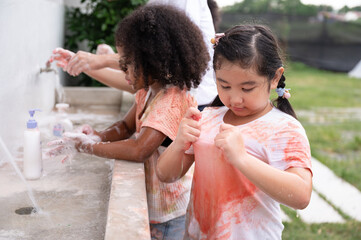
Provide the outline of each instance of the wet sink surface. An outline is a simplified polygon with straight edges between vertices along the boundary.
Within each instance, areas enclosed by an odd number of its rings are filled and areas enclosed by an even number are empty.
[[[79,240],[86,239],[104,239],[106,226],[109,195],[111,188],[112,172],[115,160],[106,159],[78,153],[70,163],[63,164],[57,159],[43,159],[43,176],[38,180],[28,182],[36,201],[42,212],[28,215],[20,215],[14,212],[20,208],[33,206],[26,187],[14,170],[11,164],[7,163],[0,166],[0,239],[37,239],[58,239],[75,239]],[[88,123],[97,130],[101,130],[113,123],[120,118],[119,109],[83,109],[73,109],[69,117],[75,125]],[[22,159],[17,159],[16,164],[22,169]]]

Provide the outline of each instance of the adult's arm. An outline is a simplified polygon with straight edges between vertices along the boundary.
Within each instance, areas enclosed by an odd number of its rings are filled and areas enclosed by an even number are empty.
[[[136,93],[135,92],[132,87],[126,82],[125,77],[125,73],[119,69],[119,58],[118,54],[114,54],[98,55],[82,51],[78,51],[76,54],[68,50],[60,48],[56,48],[53,52],[54,55],[51,57],[50,61],[57,61],[57,66],[63,68],[63,70],[68,72],[71,76],[76,76],[83,72],[91,77],[108,86],[112,87],[132,93]]]

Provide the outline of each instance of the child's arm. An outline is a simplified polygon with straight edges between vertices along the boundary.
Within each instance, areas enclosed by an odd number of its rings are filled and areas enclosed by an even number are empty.
[[[177,137],[172,143],[162,154],[159,158],[157,162],[156,172],[159,179],[164,182],[173,182],[182,177],[188,170],[194,162],[194,155],[186,154],[185,155],[185,151],[189,149],[192,143],[196,141],[200,135],[200,125],[198,121],[202,115],[197,108],[192,107],[188,109],[188,110],[184,118],[182,119],[178,129]]]
[[[57,61],[57,66],[63,68],[63,70],[68,72],[71,75],[76,76],[83,72],[89,76],[106,85],[111,87],[130,92],[131,93],[135,93],[134,89],[126,82],[124,72],[119,69],[119,55],[115,54],[97,55],[82,51],[78,51],[76,54],[72,52],[65,49],[60,48],[56,48],[53,52],[53,54],[50,59],[50,62]]]
[[[96,133],[102,140],[102,142],[96,143],[89,143],[80,139],[76,139],[76,146],[79,151],[84,152],[102,157],[133,161],[139,162],[143,162],[150,157],[153,152],[160,146],[166,137],[163,133],[152,128],[148,127],[142,128],[137,138],[135,139],[128,139],[136,130],[135,120],[136,114],[136,105],[135,102],[126,115],[123,120],[116,123],[102,132]]]
[[[76,76],[83,72],[89,76],[108,86],[112,87],[132,93],[135,93],[134,89],[126,82],[125,77],[125,73],[120,70],[119,63],[119,55],[115,53],[113,54],[98,55],[87,52],[82,51],[78,51],[69,61],[65,69],[70,75]]]
[[[311,173],[309,170],[302,168],[291,168],[284,171],[275,168],[247,153],[245,149],[243,139],[239,129],[227,124],[223,124],[221,127],[220,132],[215,139],[215,145],[224,151],[226,159],[238,169],[254,184],[261,190],[277,201],[296,209],[304,209],[309,203],[312,190],[312,178]]]
[[[127,139],[131,137],[134,133],[136,130],[136,103],[133,103],[132,107],[128,110],[127,114],[125,115],[123,119],[115,123],[109,127],[102,131],[98,132],[95,133],[101,138],[102,142],[112,142]]]
[[[81,147],[84,151],[101,157],[118,159],[121,160],[127,160],[131,161],[142,162],[146,161],[161,144],[165,140],[166,136],[162,133],[154,129],[148,127],[144,127],[140,132],[138,137],[135,139],[127,139],[118,141],[108,142],[102,142],[91,145],[92,146],[86,145],[85,148]]]
[[[111,87],[131,93],[135,93],[135,90],[131,87],[133,86],[129,85],[125,79],[125,74],[123,71],[107,67],[108,68],[104,68],[97,70],[90,70],[84,71],[84,73],[102,83],[110,87]]]

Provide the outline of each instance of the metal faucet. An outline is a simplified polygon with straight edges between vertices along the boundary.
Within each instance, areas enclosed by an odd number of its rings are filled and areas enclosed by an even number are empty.
[[[51,67],[51,62],[48,60],[46,63],[46,68],[40,68],[40,73],[47,72],[53,72],[57,74],[57,70],[52,68]]]

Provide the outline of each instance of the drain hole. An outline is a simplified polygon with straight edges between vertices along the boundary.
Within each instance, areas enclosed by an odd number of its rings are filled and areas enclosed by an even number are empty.
[[[30,215],[31,213],[35,213],[38,211],[33,207],[22,207],[24,208],[20,208],[16,210],[15,209],[15,213],[16,213],[20,215]]]

